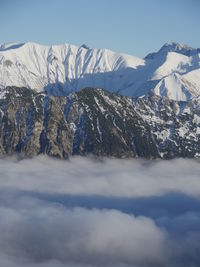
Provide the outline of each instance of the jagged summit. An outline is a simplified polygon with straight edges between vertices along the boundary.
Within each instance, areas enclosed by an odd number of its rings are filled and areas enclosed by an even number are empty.
[[[157,52],[150,55],[143,59],[124,54],[120,54],[106,49],[91,49],[86,44],[79,47],[68,44],[50,46],[30,42],[22,44],[13,43],[0,45],[0,155],[11,155],[18,152],[23,156],[33,156],[42,153],[61,158],[67,158],[72,155],[87,155],[92,153],[97,156],[161,158],[167,159],[177,157],[200,157],[200,57],[199,50],[176,43],[167,43]]]
[[[180,43],[174,42],[168,42],[164,44],[159,51],[166,50],[170,52],[173,52],[182,51],[183,49],[191,51],[191,50],[195,50],[195,49],[189,46],[184,44],[184,45]]]
[[[111,92],[117,92],[123,95],[134,97],[145,95],[151,91],[160,96],[166,96],[173,100],[184,101],[200,95],[200,49],[194,49],[188,46],[173,42],[165,44],[158,52],[147,55],[145,59],[143,59],[129,55],[116,53],[107,49],[94,49],[90,48],[85,44],[79,47],[70,44],[56,45],[42,45],[31,42],[18,44],[14,43],[4,44],[0,45],[0,88],[2,89],[8,86],[26,87],[40,92],[44,91],[51,95],[67,95],[71,92],[75,91],[79,91],[86,87],[99,88],[103,88]]]
[[[173,52],[180,53],[180,54],[188,56],[200,53],[200,48],[193,48],[187,45],[175,42],[167,42],[157,51],[159,52],[154,52],[149,54],[144,58],[147,59],[153,59],[161,54],[166,54],[170,52]]]

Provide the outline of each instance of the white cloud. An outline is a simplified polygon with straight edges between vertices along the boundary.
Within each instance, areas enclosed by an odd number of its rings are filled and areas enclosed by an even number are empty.
[[[147,262],[151,266],[161,264],[166,261],[164,251],[166,252],[165,244],[166,238],[166,234],[164,230],[159,229],[151,219],[143,217],[137,217],[113,210],[90,210],[82,208],[67,209],[63,207],[54,205],[44,202],[36,201],[30,198],[15,199],[20,203],[14,209],[11,204],[9,207],[0,207],[0,250],[3,256],[7,255],[9,261],[23,264],[28,263],[40,264],[44,262],[56,261],[60,263],[87,264],[91,264],[92,266],[118,264],[136,265],[141,266]]]
[[[199,177],[200,169],[200,163],[196,160],[187,160],[181,159],[169,161],[121,160],[108,159],[101,162],[91,159],[78,157],[72,158],[68,161],[62,161],[42,156],[19,161],[15,158],[0,159],[0,266],[7,267],[62,267],[66,266],[75,267],[167,267],[198,267],[200,263],[200,181]]]
[[[89,195],[112,196],[126,197],[155,196],[163,195],[169,192],[181,192],[188,195],[200,197],[200,181],[199,177],[200,169],[200,163],[196,160],[190,160],[178,159],[170,161],[157,161],[131,160],[123,160],[109,159],[99,162],[90,159],[78,157],[73,158],[69,161],[54,160],[43,156],[39,156],[31,160],[29,159],[18,161],[14,158],[4,160],[0,160],[0,186],[18,188],[22,190],[27,190],[45,192],[70,194],[77,195]]]

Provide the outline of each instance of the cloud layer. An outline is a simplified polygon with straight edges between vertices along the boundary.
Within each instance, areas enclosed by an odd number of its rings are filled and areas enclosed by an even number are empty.
[[[200,171],[200,162],[196,160],[189,160],[179,159],[171,161],[154,161],[132,160],[123,160],[109,159],[101,161],[97,161],[90,159],[78,157],[71,158],[71,161],[64,161],[51,159],[41,156],[31,160],[29,159],[19,161],[15,158],[11,158],[6,160],[0,160],[0,183],[1,187],[19,188],[21,190],[26,190],[42,192],[59,193],[77,195],[92,195],[120,197],[127,197],[158,196],[163,195],[169,192],[177,192],[186,194],[191,196],[200,197],[199,175]]]
[[[19,205],[17,210],[10,208],[0,208],[0,214],[2,219],[0,223],[0,233],[1,231],[0,245],[1,253],[5,255],[9,255],[13,261],[24,260],[20,263],[32,261],[40,263],[54,260],[63,263],[67,263],[71,262],[79,264],[100,264],[103,266],[107,264],[116,264],[123,263],[140,265],[147,262],[151,265],[157,263],[163,263],[163,256],[165,236],[164,231],[160,230],[151,219],[143,217],[136,217],[118,211],[110,210],[90,210],[81,208],[67,209],[56,206],[48,206],[48,203],[34,202],[36,200],[24,199]]]
[[[45,157],[38,157],[34,159],[20,160],[13,158],[0,160],[0,266],[9,267],[62,267],[66,266],[75,267],[130,267],[187,267],[197,267],[200,263],[200,177],[200,163],[194,160],[154,161],[132,160],[119,160],[111,159],[98,162],[93,159],[79,158],[72,158],[69,162],[50,159]]]

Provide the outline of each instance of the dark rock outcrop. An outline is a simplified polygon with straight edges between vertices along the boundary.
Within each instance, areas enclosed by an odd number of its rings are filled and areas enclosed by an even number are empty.
[[[101,89],[97,89],[87,88],[77,93],[73,93],[67,97],[54,97],[25,88],[9,87],[1,91],[0,108],[0,155],[11,155],[18,152],[21,156],[33,156],[41,153],[60,158],[67,158],[72,155],[84,155],[93,154],[97,156],[106,156],[123,158],[128,157],[160,158],[189,157],[198,157],[200,152],[200,103],[198,99],[192,100],[189,102],[178,102],[154,95],[150,95],[133,100],[129,98],[117,94],[113,94]]]

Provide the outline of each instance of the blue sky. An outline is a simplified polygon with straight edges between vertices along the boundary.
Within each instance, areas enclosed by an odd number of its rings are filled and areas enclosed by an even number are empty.
[[[108,48],[115,51],[131,54],[136,56],[143,57],[148,53],[158,50],[163,44],[169,41],[174,41],[190,45],[194,47],[200,47],[200,36],[199,32],[200,20],[200,0],[0,0],[0,43],[15,41],[20,42],[32,41],[44,44],[54,44],[69,43],[77,45],[81,45],[85,43],[91,47],[96,48]]]

